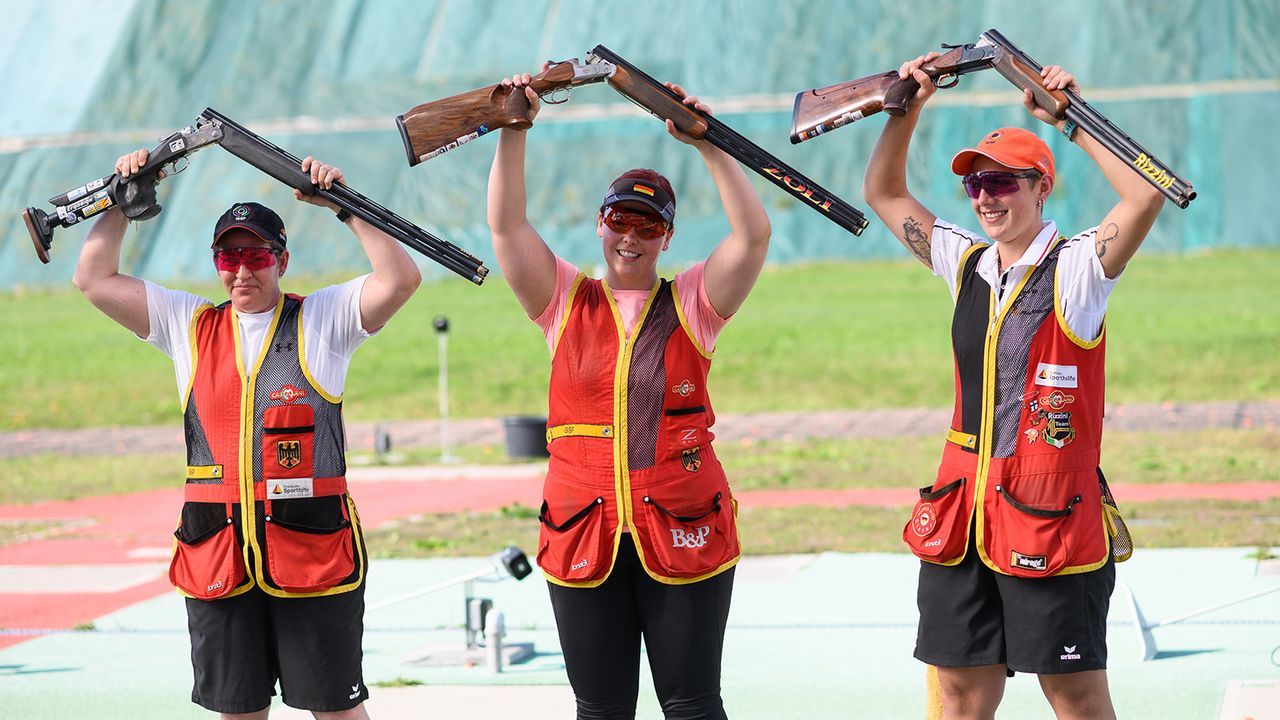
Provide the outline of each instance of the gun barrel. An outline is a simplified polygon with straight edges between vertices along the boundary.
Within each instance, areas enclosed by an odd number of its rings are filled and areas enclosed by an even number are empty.
[[[817,211],[855,235],[860,235],[869,223],[860,211],[800,173],[711,115],[689,108],[706,123],[705,139],[791,195],[806,202]],[[588,56],[608,61],[665,94],[674,103],[683,107],[682,98],[648,75],[602,45],[597,45]]]
[[[1109,151],[1132,166],[1134,170],[1180,208],[1187,208],[1196,195],[1191,183],[1183,179],[1145,149],[1072,90],[1068,89],[1063,91],[1069,102],[1065,111],[1065,117],[1086,131]],[[983,38],[999,47],[1017,61],[1039,73],[1042,66],[1020,49],[1015,46],[996,29],[990,29],[981,34]],[[998,64],[996,69],[1005,72]]]
[[[223,148],[279,181],[304,193],[318,195],[366,221],[410,247],[477,285],[482,283],[488,272],[481,261],[455,245],[432,234],[345,185],[335,185],[329,189],[319,188],[312,183],[309,175],[300,169],[301,159],[261,137],[211,108],[207,108],[200,118],[217,123],[224,133],[221,142]]]

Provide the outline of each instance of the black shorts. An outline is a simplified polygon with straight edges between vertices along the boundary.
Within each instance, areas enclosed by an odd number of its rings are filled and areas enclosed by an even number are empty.
[[[284,703],[294,708],[332,713],[354,707],[369,697],[362,676],[362,651],[364,584],[343,594],[305,598],[275,598],[256,588],[236,597],[211,601],[186,598],[194,675],[193,702],[219,713],[250,713],[269,707],[278,679]]]
[[[1054,675],[1107,668],[1106,625],[1110,597],[1115,585],[1115,564],[1110,558],[1104,566],[1092,572],[1037,578],[1021,578],[996,573],[981,562],[971,540],[966,556],[957,566],[943,566],[921,561],[917,600],[920,613],[915,658],[938,667],[970,667],[1004,663],[1010,671]]]

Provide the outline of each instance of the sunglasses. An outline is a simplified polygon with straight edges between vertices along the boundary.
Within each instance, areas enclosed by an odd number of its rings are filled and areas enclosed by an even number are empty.
[[[216,268],[221,271],[237,272],[242,265],[250,271],[258,271],[276,264],[277,258],[275,251],[269,248],[257,247],[241,247],[239,248],[224,248],[213,251],[213,260]]]
[[[645,240],[652,240],[662,237],[668,230],[668,224],[659,218],[641,213],[630,212],[609,208],[604,211],[603,221],[606,226],[615,233],[624,234],[631,230],[636,237]]]
[[[1018,191],[1021,187],[1017,180],[1038,177],[1040,173],[1032,172],[1014,173],[1002,171],[985,171],[966,174],[962,181],[965,190],[970,198],[977,199],[982,190],[986,190],[987,194],[992,197],[1000,197],[1012,194]]]

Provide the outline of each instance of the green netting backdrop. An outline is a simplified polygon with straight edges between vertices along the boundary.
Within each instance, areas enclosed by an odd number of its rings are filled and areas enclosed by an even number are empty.
[[[416,104],[491,83],[546,60],[578,57],[602,43],[659,79],[674,80],[724,108],[721,119],[861,209],[861,173],[883,120],[875,117],[797,147],[789,144],[791,98],[795,92],[885,70],[942,42],[973,42],[981,31],[994,26],[1040,62],[1063,64],[1082,78],[1084,96],[1139,142],[1194,183],[1200,197],[1188,210],[1166,209],[1147,243],[1148,252],[1280,244],[1280,230],[1257,216],[1271,199],[1278,144],[1270,127],[1280,115],[1280,3],[1275,0],[1038,3],[1015,0],[909,3],[898,0],[496,0],[206,0],[0,1],[0,288],[66,283],[86,228],[58,230],[50,266],[38,264],[20,219],[20,210],[109,172],[115,157],[186,126],[208,105],[250,127],[290,128],[262,134],[298,155],[312,154],[344,168],[353,187],[493,264],[485,223],[485,184],[496,139],[489,137],[409,169],[393,118]],[[727,229],[712,185],[696,152],[668,138],[659,122],[637,111],[621,115],[605,111],[626,101],[603,84],[577,89],[569,105],[545,109],[529,140],[530,218],[559,254],[584,265],[598,261],[593,222],[602,189],[621,169],[653,166],[671,177],[679,196],[678,232],[668,260],[677,264],[706,254]],[[159,280],[209,277],[207,242],[214,220],[231,202],[253,198],[279,208],[289,228],[295,270],[336,273],[365,267],[360,247],[325,211],[295,203],[285,188],[217,148],[193,156],[189,170],[159,187],[164,212],[153,221],[134,225],[124,246],[123,270]],[[1042,133],[1058,156],[1060,181],[1048,208],[1066,232],[1092,226],[1114,202],[1114,193],[1084,154],[1026,115],[1006,82],[988,72],[940,94],[922,122],[909,167],[911,188],[939,215],[972,225],[972,213],[947,165],[952,153],[998,125],[1021,125]],[[900,257],[906,253],[876,221],[861,238],[852,236],[761,180],[758,184],[775,226],[770,260]],[[444,274],[424,259],[427,274]]]

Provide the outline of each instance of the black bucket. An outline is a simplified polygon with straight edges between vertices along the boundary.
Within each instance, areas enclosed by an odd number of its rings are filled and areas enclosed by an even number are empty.
[[[547,417],[534,416],[511,416],[502,418],[505,434],[506,451],[510,458],[530,458],[549,457],[546,438]]]

